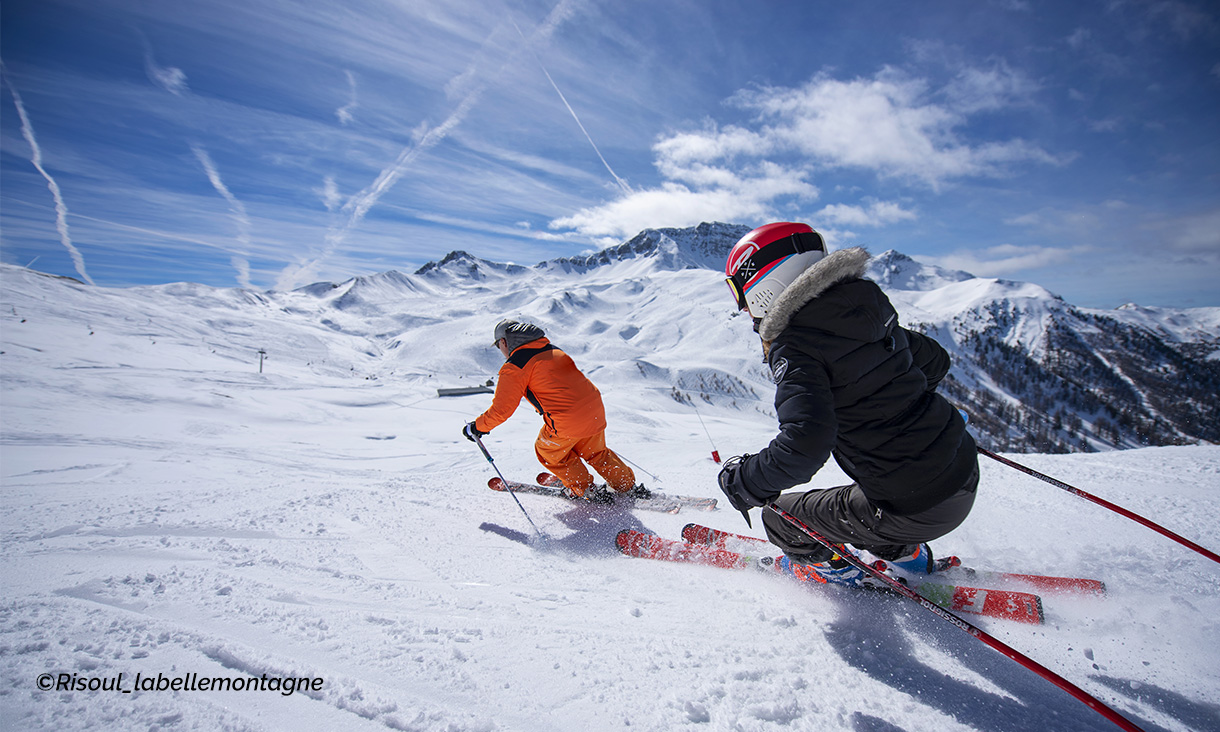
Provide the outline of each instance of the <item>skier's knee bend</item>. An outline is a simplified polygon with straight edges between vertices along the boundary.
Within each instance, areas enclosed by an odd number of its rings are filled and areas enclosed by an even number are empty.
[[[786,521],[770,512],[763,512],[763,524],[769,540],[795,562],[805,564],[817,563],[827,561],[833,556],[833,552],[792,528]]]

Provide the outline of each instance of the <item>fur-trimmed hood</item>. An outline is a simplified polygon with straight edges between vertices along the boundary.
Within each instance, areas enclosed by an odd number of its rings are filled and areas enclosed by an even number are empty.
[[[807,269],[784,290],[769,309],[759,326],[758,332],[764,342],[773,341],[787,326],[797,311],[832,286],[842,281],[863,278],[871,256],[863,247],[853,247],[831,253]]]

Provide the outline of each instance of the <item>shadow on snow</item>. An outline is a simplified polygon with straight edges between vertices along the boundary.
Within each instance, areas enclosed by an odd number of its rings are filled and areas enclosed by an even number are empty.
[[[843,660],[865,674],[974,729],[1002,732],[1042,732],[1071,729],[1075,732],[1112,732],[1116,725],[1048,681],[955,628],[898,597],[854,595],[845,591],[838,592],[841,609],[824,633],[828,641]],[[961,667],[981,677],[1000,690],[994,692],[949,675],[919,659],[920,653],[912,642],[915,638],[949,657]],[[853,718],[854,732],[880,732],[901,729],[884,720],[857,713]],[[1147,732],[1162,732],[1166,729],[1143,718],[1127,707],[1116,704],[1102,693],[1101,700]]]

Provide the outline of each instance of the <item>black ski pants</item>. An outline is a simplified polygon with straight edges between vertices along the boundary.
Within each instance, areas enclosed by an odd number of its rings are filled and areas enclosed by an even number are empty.
[[[849,543],[882,559],[897,559],[909,553],[911,545],[929,541],[948,534],[965,520],[974,503],[979,477],[977,465],[966,483],[960,490],[932,508],[912,515],[896,515],[882,510],[870,502],[857,484],[826,489],[782,494],[774,503],[833,543]],[[762,513],[764,526],[770,541],[796,561],[810,563],[830,560],[831,553],[774,512],[764,509]]]

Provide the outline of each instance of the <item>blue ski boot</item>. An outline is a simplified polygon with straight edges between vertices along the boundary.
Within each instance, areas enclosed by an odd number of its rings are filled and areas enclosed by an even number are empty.
[[[885,560],[888,565],[910,574],[930,574],[936,570],[931,549],[927,543],[920,543],[915,545],[908,545],[900,557],[892,560]]]

